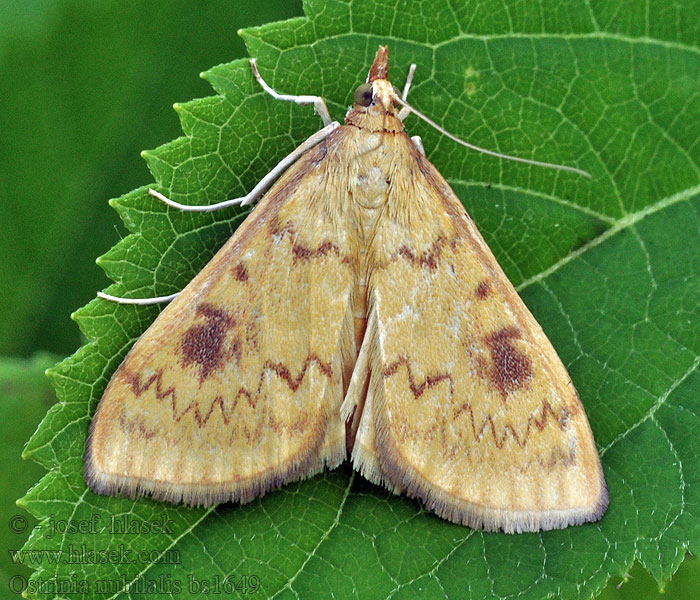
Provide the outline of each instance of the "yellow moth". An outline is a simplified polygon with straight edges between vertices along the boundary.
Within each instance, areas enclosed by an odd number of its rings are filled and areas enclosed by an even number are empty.
[[[486,530],[538,531],[598,520],[608,507],[607,487],[589,423],[567,372],[546,336],[513,288],[454,192],[423,153],[420,141],[405,134],[403,120],[410,111],[431,122],[405,102],[411,77],[401,96],[388,80],[388,49],[381,47],[365,83],[358,88],[344,126],[332,121],[321,98],[310,96],[284,96],[273,91],[252,68],[261,85],[276,98],[314,104],[327,125],[285,160],[245,198],[190,210],[206,210],[237,202],[248,203],[276,180],[235,234],[139,339],[109,383],[91,424],[85,458],[85,477],[93,491],[201,505],[251,500],[274,488],[337,466],[348,457],[362,476],[393,491],[421,499],[426,508],[451,521]],[[151,193],[170,204],[184,208],[156,192]],[[573,168],[514,159],[579,172]]]

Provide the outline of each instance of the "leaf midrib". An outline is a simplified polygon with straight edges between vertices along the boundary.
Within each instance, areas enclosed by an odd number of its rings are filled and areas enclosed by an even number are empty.
[[[516,291],[521,292],[534,284],[545,279],[569,263],[621,232],[625,231],[644,219],[654,214],[681,202],[687,201],[696,195],[700,194],[700,184],[668,196],[645,207],[641,210],[633,213],[628,213],[619,219],[606,221],[612,226],[601,234],[593,238],[587,243],[563,257],[546,269],[526,279],[516,286]],[[550,200],[548,196],[542,195],[541,197]],[[519,190],[532,194],[529,190]],[[498,190],[497,185],[492,186]],[[510,188],[516,190],[518,188]]]
[[[334,38],[341,38],[345,35],[365,35],[369,37],[380,37],[384,40],[388,40],[419,45],[425,48],[435,50],[461,40],[491,41],[498,40],[504,40],[516,38],[542,40],[550,39],[569,40],[583,40],[608,39],[633,44],[642,44],[689,52],[700,56],[700,47],[693,46],[679,42],[658,39],[645,36],[629,36],[615,32],[595,31],[584,33],[561,33],[553,32],[543,33],[511,32],[496,34],[484,34],[462,33],[433,44],[426,42],[417,42],[413,40],[391,35],[378,35],[365,32],[351,32],[347,34],[335,35]],[[277,47],[278,51],[284,49]]]

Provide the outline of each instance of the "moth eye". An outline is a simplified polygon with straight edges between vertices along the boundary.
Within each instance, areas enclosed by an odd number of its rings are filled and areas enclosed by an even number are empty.
[[[372,101],[372,85],[369,83],[364,83],[359,86],[356,90],[354,100],[356,104],[360,105],[365,107],[370,105]]]

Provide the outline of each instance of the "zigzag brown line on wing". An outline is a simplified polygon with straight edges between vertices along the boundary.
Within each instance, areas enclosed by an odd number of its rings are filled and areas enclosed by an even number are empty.
[[[136,343],[106,389],[92,424],[86,457],[86,477],[94,490],[109,493],[120,491],[135,495],[148,491],[163,499],[203,504],[230,499],[248,500],[283,482],[316,473],[326,464],[336,466],[345,456],[345,429],[338,413],[350,366],[355,359],[351,299],[356,267],[355,246],[348,221],[347,199],[334,194],[325,182],[338,166],[326,155],[342,138],[337,135],[311,150],[287,171],[228,242]]]
[[[551,528],[598,517],[608,501],[597,452],[585,414],[567,373],[552,346],[515,291],[451,189],[425,158],[415,152],[419,174],[414,174],[410,206],[397,199],[375,231],[372,250],[374,269],[369,281],[370,326],[365,343],[372,343],[369,392],[354,454],[355,464],[371,478],[420,498],[444,517],[474,526],[511,530]]]
[[[291,391],[296,391],[304,380],[309,367],[313,362],[322,374],[332,380],[332,367],[313,355],[306,357],[300,372],[294,378],[285,365],[281,363],[264,362],[257,388],[252,392],[243,385],[231,396],[233,400],[225,401],[224,396],[218,396],[212,399],[208,409],[204,413],[200,409],[200,401],[190,399],[189,403],[179,401],[176,387],[172,385],[165,390],[162,382],[164,369],[159,369],[156,374],[152,375],[142,384],[140,376],[130,372],[126,368],[118,375],[128,382],[132,389],[134,395],[138,397],[147,392],[155,385],[154,393],[157,400],[169,399],[169,406],[172,412],[172,419],[177,423],[191,411],[199,428],[206,426],[213,413],[216,405],[226,426],[231,422],[236,413],[236,407],[240,398],[244,397],[252,409],[256,409],[267,374],[274,373],[284,381]],[[156,434],[155,430],[148,431],[142,430],[144,436],[152,437]],[[273,425],[274,430],[280,428]]]
[[[474,409],[470,401],[464,401],[461,405],[457,405],[453,414],[448,416],[454,421],[458,421],[463,413],[469,415],[469,422],[474,440],[482,440],[486,432],[490,432],[492,440],[497,448],[501,449],[509,438],[513,438],[519,447],[525,448],[529,440],[531,431],[542,431],[553,418],[562,430],[566,429],[569,419],[578,412],[580,406],[573,406],[573,414],[570,409],[563,408],[558,414],[548,401],[544,400],[541,407],[541,412],[530,414],[524,426],[515,427],[508,423],[499,431],[492,415],[486,415],[486,419],[481,419],[481,426],[477,425]],[[426,376],[422,381],[414,375],[411,363],[402,355],[398,360],[384,368],[381,374],[381,378],[390,378],[397,374],[400,368],[405,368],[408,387],[415,400],[419,400],[425,393],[444,381],[449,389],[449,398],[451,407],[455,405],[454,396],[454,382],[451,373],[438,373]],[[416,433],[407,429],[404,433],[402,441]],[[452,452],[457,450],[453,447]]]

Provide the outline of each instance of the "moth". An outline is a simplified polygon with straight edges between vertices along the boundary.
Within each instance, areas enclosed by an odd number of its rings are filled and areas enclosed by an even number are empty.
[[[275,181],[231,239],[159,316],[132,348],[106,388],[90,427],[83,472],[91,489],[100,494],[149,495],[156,499],[202,506],[229,501],[247,502],[285,484],[335,467],[349,457],[354,468],[372,482],[419,499],[427,509],[448,520],[481,529],[514,532],[548,530],[600,519],[608,506],[608,492],[592,432],[569,375],[543,331],[516,292],[448,183],[425,156],[419,139],[409,138],[402,123],[410,111],[436,125],[406,102],[412,71],[402,96],[388,80],[388,48],[380,47],[365,83],[358,87],[344,126],[332,121],[321,97],[278,95],[252,67],[260,84],[278,99],[314,104],[327,125],[285,160],[245,198],[191,210],[206,210],[241,201],[245,205]],[[152,190],[153,195],[174,206],[185,208]],[[578,172],[575,168],[513,159]]]

